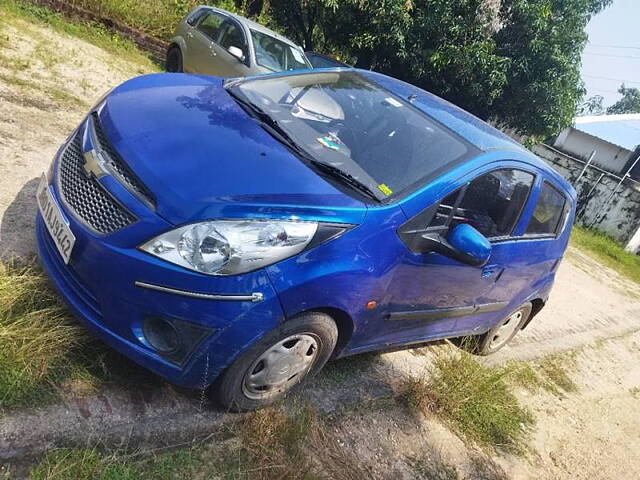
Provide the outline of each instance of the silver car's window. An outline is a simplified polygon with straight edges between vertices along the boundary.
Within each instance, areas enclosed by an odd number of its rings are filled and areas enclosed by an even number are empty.
[[[218,14],[214,12],[212,12],[207,15],[198,23],[197,28],[199,30],[208,37],[212,40],[216,40],[220,26],[226,19],[223,15]]]
[[[257,64],[273,71],[279,71],[303,69],[309,68],[304,56],[298,49],[269,35],[258,32],[251,29],[251,35],[253,40]]]
[[[223,48],[228,49],[233,46],[241,49],[246,56],[246,44],[243,33],[239,27],[234,23],[228,21],[223,25],[218,42]]]

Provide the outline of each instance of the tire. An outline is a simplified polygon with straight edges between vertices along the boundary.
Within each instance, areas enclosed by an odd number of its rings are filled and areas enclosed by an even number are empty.
[[[316,312],[308,312],[288,321],[262,337],[250,348],[241,354],[210,389],[210,395],[224,407],[233,411],[249,411],[265,407],[279,400],[304,379],[319,372],[330,357],[336,345],[338,334],[336,323],[329,315]]]
[[[464,337],[459,338],[456,343],[461,347],[477,355],[486,356],[495,353],[507,345],[518,332],[528,319],[532,311],[532,304],[527,302],[511,313],[499,322],[490,330],[486,333],[481,335]]]
[[[179,73],[183,72],[183,61],[181,51],[179,47],[175,46],[171,46],[167,51],[166,60],[166,71],[169,72]]]

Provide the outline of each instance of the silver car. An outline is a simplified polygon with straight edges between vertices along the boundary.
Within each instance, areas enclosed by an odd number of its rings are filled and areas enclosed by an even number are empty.
[[[226,77],[237,77],[289,70],[312,68],[302,49],[286,38],[250,20],[221,9],[205,6],[200,6],[193,9],[178,25],[167,52],[166,67],[169,72],[186,72],[208,74]]]

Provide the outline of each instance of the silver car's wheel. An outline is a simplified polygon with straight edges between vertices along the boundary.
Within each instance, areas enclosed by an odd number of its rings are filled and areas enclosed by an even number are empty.
[[[258,357],[245,374],[243,382],[243,392],[249,398],[256,400],[270,398],[288,390],[305,376],[313,364],[319,351],[319,339],[316,335],[309,333],[302,333],[289,336],[279,341],[267,349],[263,354]]]
[[[522,323],[524,314],[522,309],[515,312],[500,323],[492,333],[489,342],[489,348],[492,350],[496,350],[502,347],[513,337],[514,333]]]

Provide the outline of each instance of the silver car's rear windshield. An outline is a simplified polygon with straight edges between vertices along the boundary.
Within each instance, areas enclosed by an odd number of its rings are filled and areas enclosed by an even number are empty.
[[[231,93],[251,103],[270,116],[309,157],[347,172],[383,199],[400,196],[421,186],[426,180],[442,173],[456,163],[462,160],[475,149],[456,135],[405,101],[354,71],[333,71],[253,79],[229,86]]]
[[[269,35],[251,29],[251,35],[253,40],[257,64],[276,72],[283,71],[304,69],[309,68],[302,52],[292,46]]]

